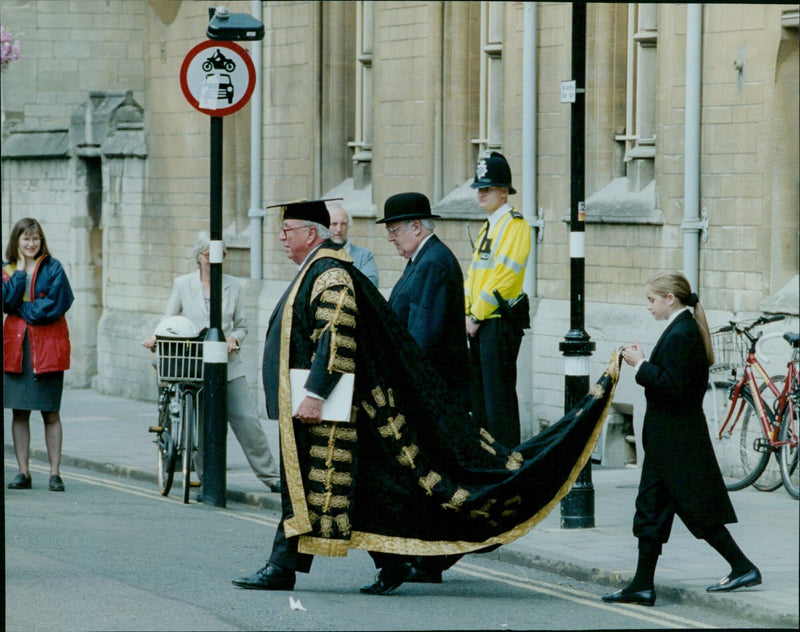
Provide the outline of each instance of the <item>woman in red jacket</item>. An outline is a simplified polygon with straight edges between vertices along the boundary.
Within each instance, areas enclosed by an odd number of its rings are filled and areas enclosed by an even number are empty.
[[[32,410],[40,410],[44,421],[45,439],[50,465],[49,490],[64,491],[64,485],[60,475],[62,429],[59,411],[63,386],[63,372],[69,368],[70,346],[67,324],[64,315],[74,301],[72,291],[62,265],[50,255],[41,226],[35,219],[24,218],[14,225],[6,248],[2,274],[3,284],[3,306],[6,317],[3,330],[4,392],[4,407],[13,410],[12,433],[19,472],[9,485],[9,489],[29,489],[32,485],[29,469],[30,415]]]

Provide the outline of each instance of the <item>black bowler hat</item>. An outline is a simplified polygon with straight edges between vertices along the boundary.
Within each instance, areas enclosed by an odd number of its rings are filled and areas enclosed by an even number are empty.
[[[510,168],[507,161],[503,155],[493,150],[490,155],[481,158],[476,167],[474,179],[471,188],[506,187],[511,195],[517,192],[511,184],[512,180]]]
[[[441,217],[431,213],[431,208],[428,198],[423,194],[415,192],[407,192],[393,195],[387,199],[384,205],[384,218],[375,222],[378,224],[418,219],[435,219]]]
[[[330,226],[330,215],[324,200],[299,200],[281,204],[268,206],[267,208],[271,208],[280,207],[280,221],[291,219],[314,222],[322,225],[328,229]]]

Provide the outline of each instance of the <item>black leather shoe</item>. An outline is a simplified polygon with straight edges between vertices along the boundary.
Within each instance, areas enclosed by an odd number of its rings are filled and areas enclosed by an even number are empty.
[[[271,483],[269,484],[269,488],[272,493],[276,493],[280,494],[282,490],[281,484],[280,481],[276,481],[278,482]]]
[[[649,589],[637,591],[628,591],[624,588],[613,593],[602,596],[602,601],[609,603],[614,603],[633,604],[649,606],[654,606],[656,597],[654,589]]]
[[[31,489],[32,485],[32,480],[30,475],[25,475],[21,473],[18,473],[13,480],[6,486],[10,489]]]
[[[63,481],[59,475],[54,475],[49,478],[49,483],[48,483],[50,491],[61,492],[65,492],[65,487]]]
[[[754,567],[748,571],[737,576],[732,573],[706,589],[709,592],[725,592],[735,590],[739,588],[755,586],[762,584],[762,578],[759,570]]]
[[[424,570],[417,567],[413,566],[409,575],[405,582],[410,583],[442,583],[442,572],[440,571]]]
[[[365,585],[360,588],[360,592],[366,594],[378,595],[387,594],[394,590],[407,580],[411,573],[412,567],[410,563],[404,562],[405,563],[383,567],[377,575],[374,583],[370,585]]]
[[[293,590],[295,582],[295,575],[294,571],[287,571],[269,563],[250,576],[242,577],[232,580],[233,584],[239,587],[247,589],[266,590],[284,590],[289,591]]]

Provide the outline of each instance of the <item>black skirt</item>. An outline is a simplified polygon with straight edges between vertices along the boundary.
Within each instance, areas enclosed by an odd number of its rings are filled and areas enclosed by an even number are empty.
[[[23,341],[22,374],[4,372],[3,390],[4,408],[19,410],[59,411],[63,388],[64,372],[56,372],[37,375],[33,372],[28,334],[26,330]]]

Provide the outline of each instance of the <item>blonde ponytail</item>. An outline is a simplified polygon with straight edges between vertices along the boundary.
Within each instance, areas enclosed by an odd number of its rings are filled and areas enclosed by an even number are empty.
[[[694,308],[694,316],[701,334],[709,365],[713,365],[715,359],[710,337],[710,332],[704,309],[696,294],[692,292],[688,279],[681,272],[661,272],[650,278],[646,284],[652,291],[662,296],[672,293],[680,303]]]

